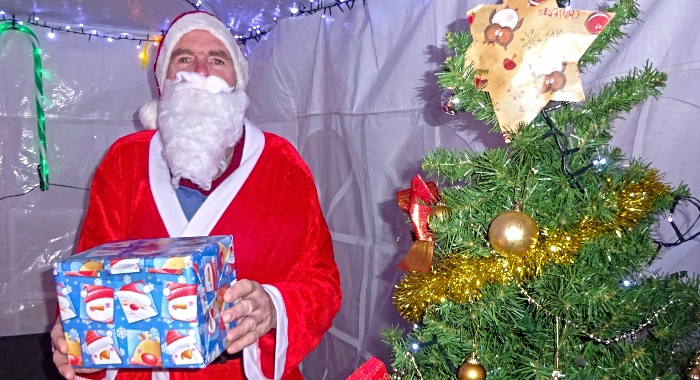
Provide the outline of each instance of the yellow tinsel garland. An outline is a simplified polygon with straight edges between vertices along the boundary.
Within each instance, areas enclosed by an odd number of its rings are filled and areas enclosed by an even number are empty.
[[[582,248],[582,244],[596,236],[614,231],[619,233],[624,229],[633,227],[644,215],[650,211],[658,200],[669,194],[671,188],[659,181],[659,176],[656,170],[650,170],[641,181],[628,184],[615,194],[618,212],[610,222],[593,221],[590,217],[584,217],[575,229],[565,232],[552,232],[544,231],[536,247],[520,258],[499,258],[495,257],[481,258],[470,257],[466,255],[452,255],[434,263],[432,270],[427,273],[409,272],[396,287],[393,299],[394,304],[402,317],[411,322],[419,322],[429,307],[448,301],[458,303],[471,302],[481,297],[480,287],[488,283],[507,283],[512,280],[519,282],[526,281],[539,275],[550,262],[561,265],[573,263],[576,253]]]

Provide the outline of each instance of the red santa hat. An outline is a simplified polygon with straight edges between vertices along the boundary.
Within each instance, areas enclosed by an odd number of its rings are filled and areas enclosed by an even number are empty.
[[[93,285],[85,284],[81,292],[81,296],[85,299],[85,303],[87,304],[94,300],[106,298],[110,299],[114,299],[114,289],[105,286],[97,285]]]
[[[201,11],[191,11],[178,16],[172,23],[160,44],[154,67],[159,94],[166,79],[167,71],[170,61],[170,57],[177,43],[185,34],[194,30],[203,30],[209,32],[223,43],[232,58],[237,80],[236,89],[245,90],[249,79],[248,64],[233,35],[226,25],[214,15]],[[157,100],[151,100],[141,107],[139,111],[140,120],[146,129],[156,129],[157,107]]]
[[[163,290],[163,294],[166,296],[168,301],[171,301],[178,298],[188,296],[193,296],[197,295],[197,288],[195,284],[182,284],[175,282],[168,282]]]
[[[88,352],[93,353],[96,351],[109,346],[113,344],[112,333],[110,330],[105,331],[89,330],[86,335],[86,341]]]
[[[196,334],[194,330],[187,331],[187,335],[184,335],[184,330],[168,330],[166,337],[166,341],[168,352],[171,355],[183,349],[187,348],[191,345],[196,344],[196,340],[194,336]]]
[[[131,301],[146,305],[150,305],[152,301],[148,293],[150,293],[152,289],[150,285],[145,284],[144,280],[139,280],[121,287],[116,293],[121,301]]]

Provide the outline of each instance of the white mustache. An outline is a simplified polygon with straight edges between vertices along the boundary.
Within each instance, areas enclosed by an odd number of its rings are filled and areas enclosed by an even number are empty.
[[[232,92],[236,87],[229,86],[223,78],[214,75],[206,76],[193,72],[182,71],[175,74],[175,79],[172,81],[180,84],[171,88],[175,91],[180,91],[186,89],[193,88],[203,90],[213,94],[224,92]]]

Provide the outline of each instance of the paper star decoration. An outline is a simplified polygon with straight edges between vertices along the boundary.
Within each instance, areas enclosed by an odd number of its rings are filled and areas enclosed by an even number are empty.
[[[530,123],[549,101],[581,101],[585,99],[577,62],[612,18],[614,13],[586,11],[559,8],[555,0],[507,0],[501,5],[480,5],[468,11],[467,15],[473,40],[466,53],[466,62],[473,65],[476,72],[474,84],[478,89],[489,92],[500,128],[504,133],[517,131],[520,125]]]

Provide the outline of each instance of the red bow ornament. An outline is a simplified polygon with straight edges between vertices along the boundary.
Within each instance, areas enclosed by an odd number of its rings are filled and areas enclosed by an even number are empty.
[[[372,357],[366,362],[345,380],[391,380],[387,372],[385,365],[381,361],[374,357]]]
[[[413,226],[416,240],[413,244],[406,256],[397,266],[402,269],[408,271],[429,272],[432,266],[433,254],[433,239],[428,227],[429,215],[432,209],[431,205],[435,204],[438,200],[438,190],[436,186],[433,182],[424,182],[420,175],[416,175],[411,181],[411,188],[397,192],[397,201],[398,205],[403,211],[408,213]]]

